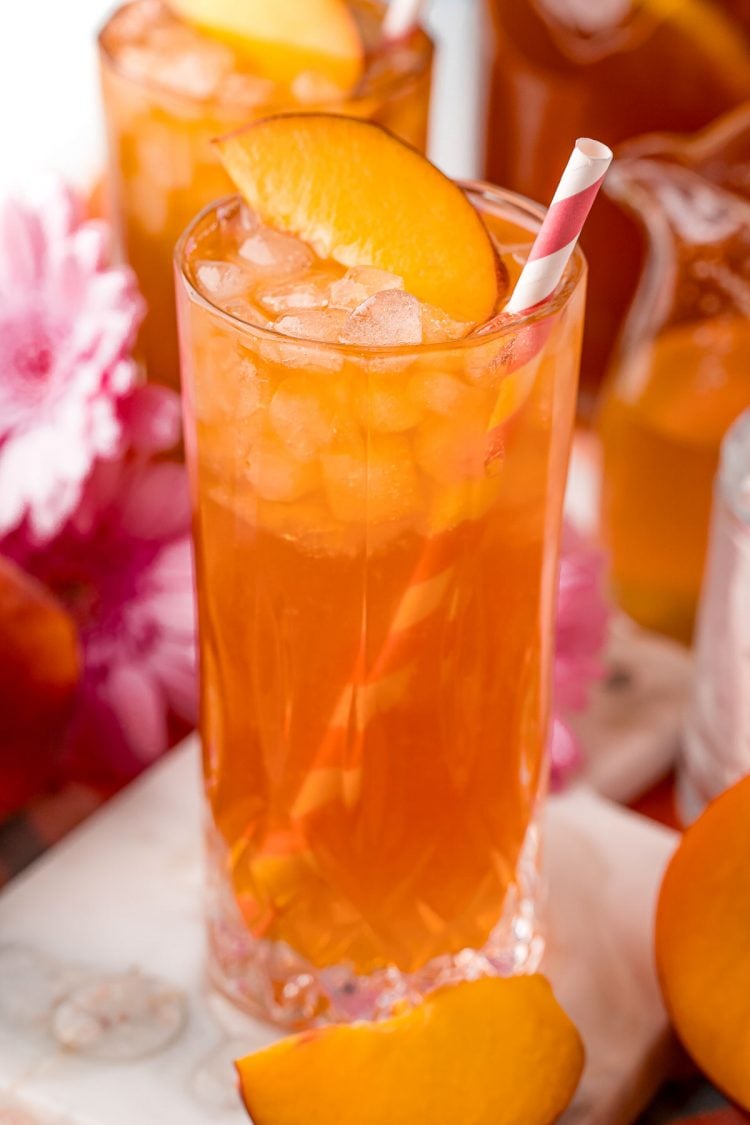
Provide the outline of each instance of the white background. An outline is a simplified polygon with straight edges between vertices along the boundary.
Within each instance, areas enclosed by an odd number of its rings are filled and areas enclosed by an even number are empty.
[[[2,0],[3,12],[0,23],[0,194],[22,190],[37,174],[57,170],[83,186],[92,181],[103,163],[95,46],[96,31],[114,5],[110,0]],[[487,41],[481,30],[481,0],[432,0],[428,7],[429,23],[441,46],[436,74],[431,155],[450,175],[471,176],[478,172],[482,68],[477,65],[480,45]]]

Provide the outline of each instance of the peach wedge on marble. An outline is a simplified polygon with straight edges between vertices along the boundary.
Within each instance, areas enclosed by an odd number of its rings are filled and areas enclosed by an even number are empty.
[[[255,1125],[385,1125],[417,1125],[551,1125],[570,1102],[581,1076],[584,1054],[579,1034],[557,1002],[546,979],[537,975],[504,979],[486,978],[438,990],[416,1007],[379,1022],[324,1027],[292,1036],[236,1062],[242,1096]]]

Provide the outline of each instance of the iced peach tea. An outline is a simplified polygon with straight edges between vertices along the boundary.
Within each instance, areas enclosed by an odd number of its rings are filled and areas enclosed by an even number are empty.
[[[205,770],[211,823],[213,885],[210,932],[214,979],[241,1005],[287,1024],[372,1014],[436,984],[473,972],[516,972],[534,963],[534,813],[544,773],[559,524],[573,414],[585,287],[583,260],[576,254],[559,292],[537,316],[501,318],[472,332],[404,291],[401,277],[321,260],[300,239],[260,226],[243,202],[233,197],[203,212],[181,243],[180,313],[186,417],[196,516]],[[518,198],[479,186],[471,192],[513,281],[538,224],[538,211]]]
[[[397,44],[383,46],[379,37],[384,6],[377,0],[352,0],[351,8],[359,28],[365,53],[361,80],[347,96],[316,72],[302,71],[290,82],[278,82],[257,73],[238,46],[193,27],[161,0],[132,0],[111,17],[100,36],[101,81],[109,147],[108,206],[120,252],[134,268],[149,308],[140,341],[150,379],[178,388],[179,380],[172,261],[175,243],[187,224],[204,206],[233,189],[210,141],[254,119],[293,108],[310,109],[335,106],[337,111],[378,121],[422,151],[426,145],[432,46],[426,35],[419,30]]]

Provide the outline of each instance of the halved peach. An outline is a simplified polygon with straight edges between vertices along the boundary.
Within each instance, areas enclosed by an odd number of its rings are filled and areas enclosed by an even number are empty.
[[[750,852],[750,777],[746,777],[710,804],[699,819],[687,830],[671,861],[661,887],[656,918],[655,944],[658,974],[666,1006],[683,1045],[710,1080],[744,1108],[750,1110]]]
[[[361,76],[364,65],[364,49],[354,16],[344,0],[169,0],[171,8],[186,21],[240,49],[251,62],[255,73],[279,82],[290,83],[301,74],[311,72],[322,76],[344,93],[351,91]]]
[[[330,114],[292,114],[264,119],[217,141],[225,167],[252,209],[271,227],[294,233],[311,244],[323,259],[332,259],[348,266],[373,266],[401,277],[408,292],[466,325],[484,322],[493,314],[504,291],[505,274],[486,227],[462,189],[417,152],[376,124]]]
[[[442,1125],[550,1125],[568,1105],[580,1079],[584,1054],[578,1031],[556,1001],[548,982],[539,975],[502,979],[482,979],[439,990],[414,1009],[381,1021],[318,1029],[286,1038],[237,1062],[242,1096],[255,1125],[307,1125],[340,1122],[350,1125],[408,1125],[425,1122]]]
[[[42,586],[6,559],[0,558],[0,818],[25,802],[46,783],[64,728],[80,672],[80,656],[75,623],[62,605]]]

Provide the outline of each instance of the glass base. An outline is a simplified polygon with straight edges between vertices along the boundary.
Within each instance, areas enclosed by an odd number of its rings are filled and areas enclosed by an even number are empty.
[[[483,949],[467,949],[435,958],[415,973],[405,973],[392,966],[361,976],[345,964],[323,969],[309,963],[285,943],[254,938],[248,931],[216,862],[212,866],[209,883],[208,924],[209,955],[208,972],[210,986],[247,1015],[270,1022],[285,1029],[301,1029],[316,1025],[386,1017],[402,1004],[413,1004],[438,987],[484,976],[508,976],[537,971],[545,947],[539,926],[540,875],[539,870],[539,829],[534,823],[528,832],[517,870],[517,882],[509,888],[500,919]]]

